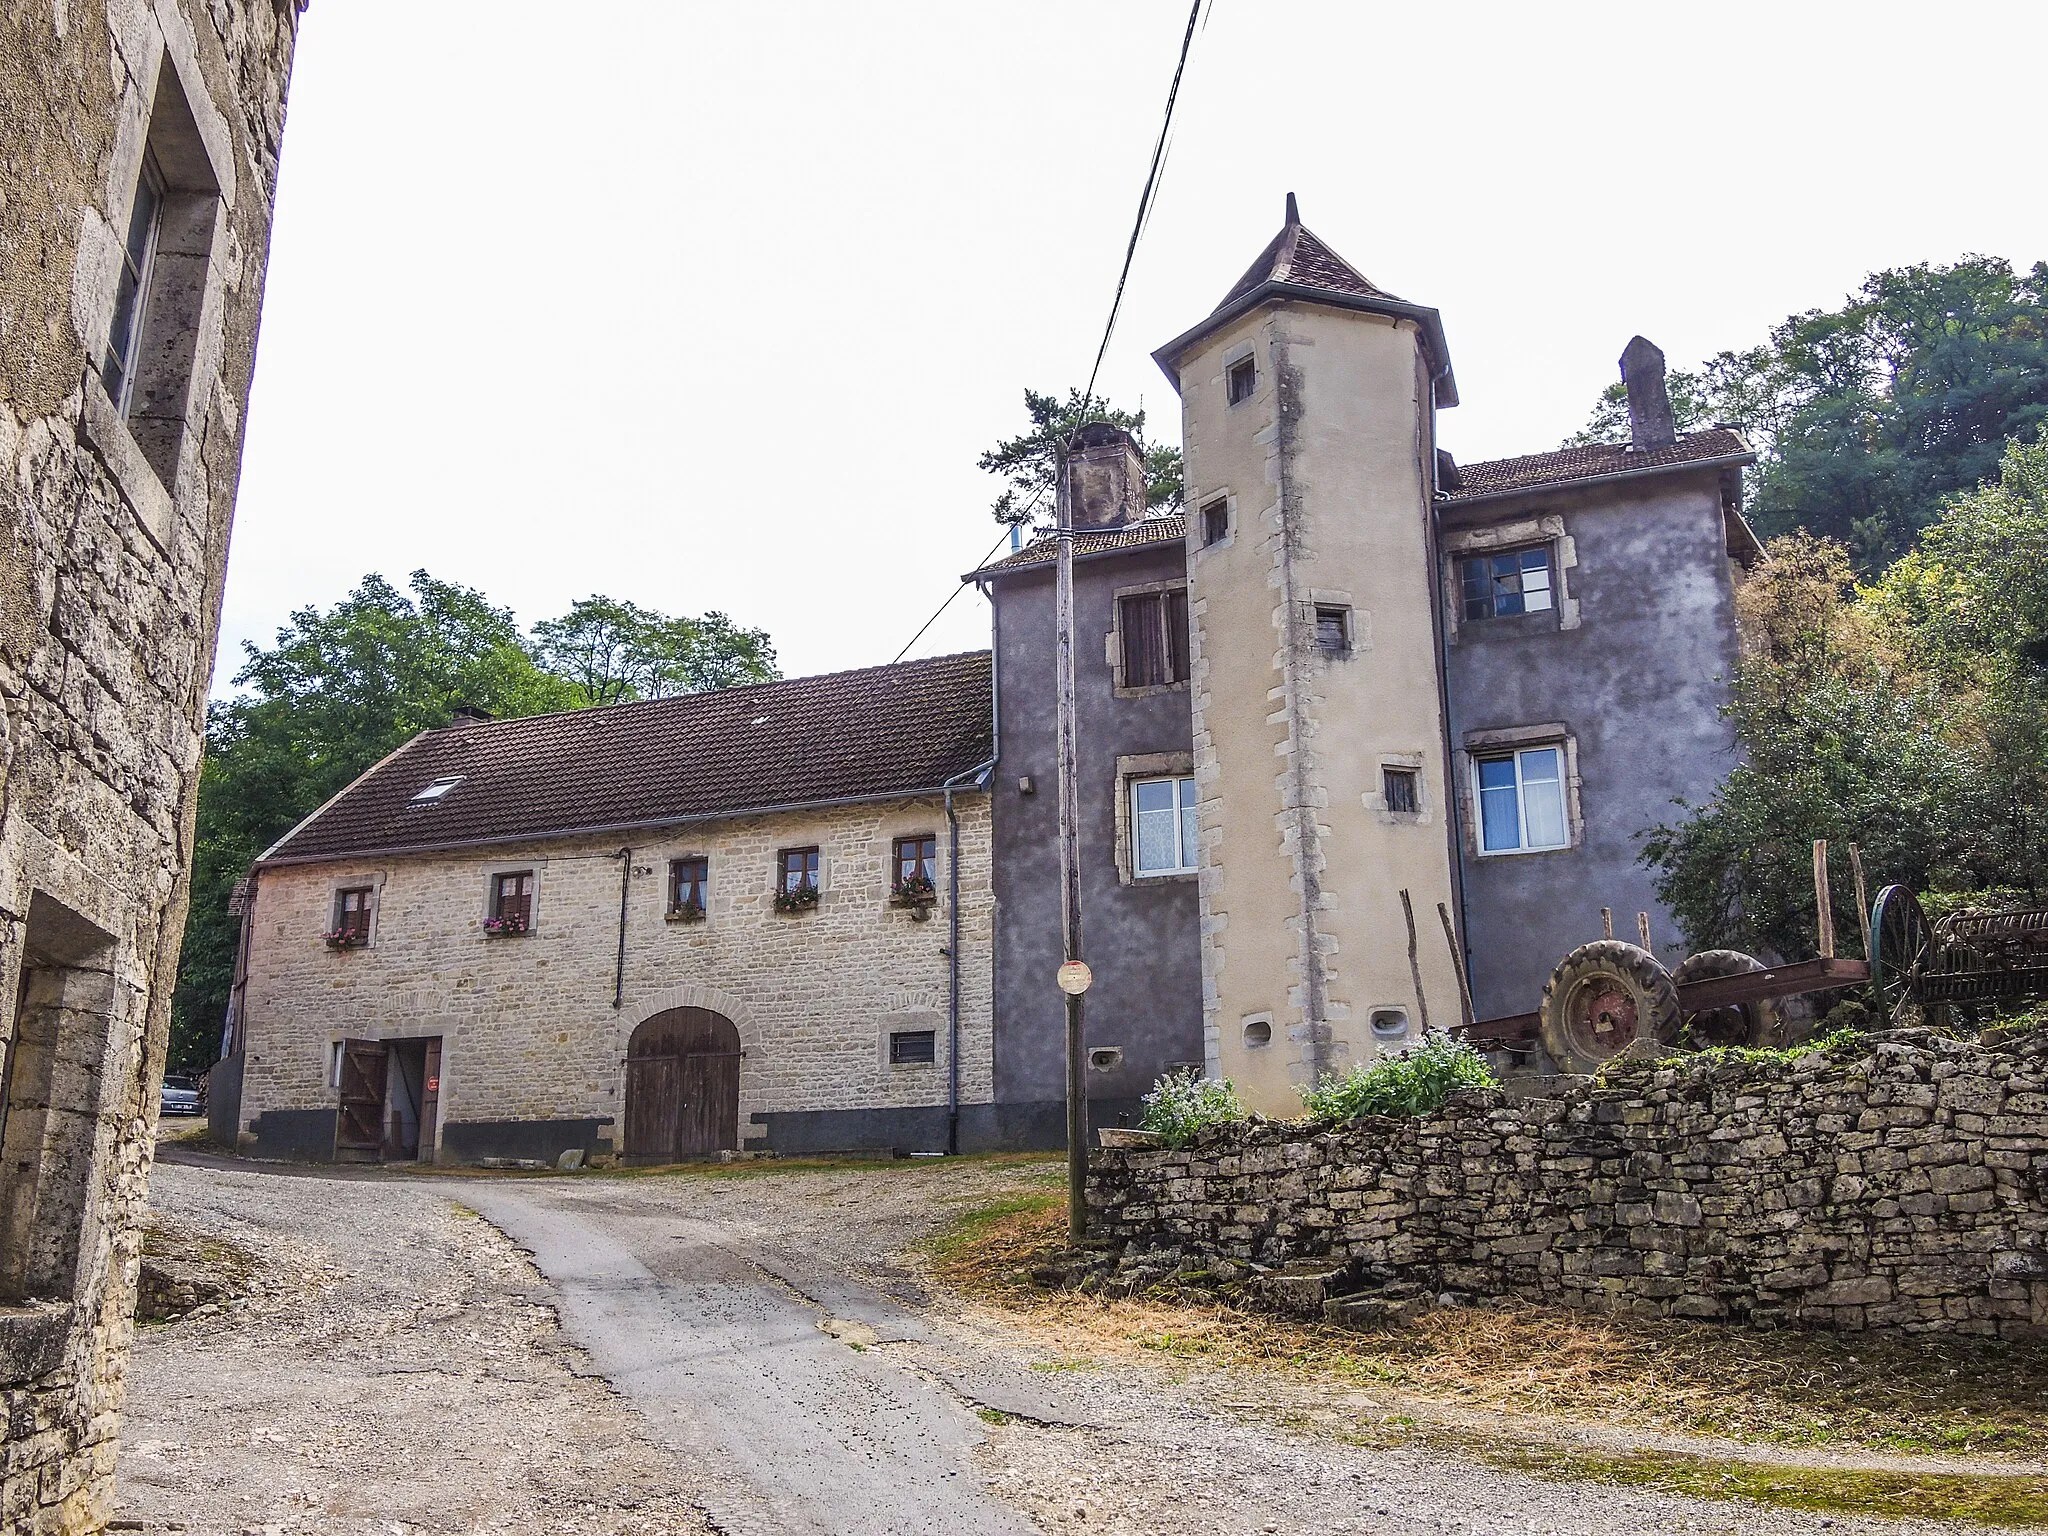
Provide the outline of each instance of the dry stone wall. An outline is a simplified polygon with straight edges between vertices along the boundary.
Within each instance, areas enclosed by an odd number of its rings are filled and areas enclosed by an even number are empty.
[[[2027,1336],[2048,1326],[2048,1032],[1990,1046],[1915,1030],[1870,1037],[1854,1046],[1761,1065],[1692,1057],[1629,1066],[1563,1096],[1511,1102],[1498,1090],[1461,1095],[1436,1114],[1409,1120],[1365,1119],[1335,1130],[1261,1121],[1206,1131],[1184,1150],[1103,1150],[1092,1155],[1089,1199],[1095,1231],[1125,1248],[1127,1267],[1149,1251],[1278,1267],[1320,1258],[1339,1271],[1327,1289],[1374,1287],[1551,1302],[1584,1309],[1835,1329]]]

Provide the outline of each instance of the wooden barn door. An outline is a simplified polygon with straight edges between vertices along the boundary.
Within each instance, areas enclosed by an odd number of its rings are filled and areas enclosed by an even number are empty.
[[[340,1100],[336,1124],[334,1157],[337,1162],[379,1162],[384,1136],[384,1108],[387,1079],[386,1047],[382,1041],[348,1040],[343,1042],[340,1066]]]
[[[701,1008],[680,1008],[658,1014],[639,1025],[631,1038],[626,1066],[625,1156],[638,1162],[666,1162],[704,1156],[738,1147],[739,1038],[735,1026],[723,1016]]]

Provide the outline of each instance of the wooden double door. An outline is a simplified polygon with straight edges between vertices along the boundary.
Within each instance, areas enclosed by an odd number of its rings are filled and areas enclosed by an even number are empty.
[[[338,1162],[434,1161],[438,1128],[442,1042],[439,1037],[390,1040],[347,1040],[340,1043],[338,1066],[339,1097],[334,1155]]]
[[[739,1037],[735,1025],[722,1015],[702,1008],[686,1007],[660,1012],[637,1026],[630,1039],[625,1067],[624,1157],[637,1163],[673,1162],[738,1149]]]

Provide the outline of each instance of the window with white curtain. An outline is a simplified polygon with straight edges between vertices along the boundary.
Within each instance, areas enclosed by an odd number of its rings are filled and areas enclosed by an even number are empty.
[[[1195,872],[1196,866],[1197,832],[1195,782],[1192,776],[1133,779],[1130,783],[1133,875],[1143,877]]]
[[[1563,848],[1570,842],[1563,774],[1564,754],[1562,746],[1552,745],[1479,756],[1474,761],[1476,799],[1479,812],[1479,851],[1483,854],[1501,854]]]

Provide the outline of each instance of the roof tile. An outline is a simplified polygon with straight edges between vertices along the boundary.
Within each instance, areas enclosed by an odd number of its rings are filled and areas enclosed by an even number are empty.
[[[778,807],[928,791],[992,756],[991,657],[984,651],[608,707],[445,728],[425,733],[372,770],[272,851],[271,858],[294,860],[514,840],[548,834],[680,822]],[[436,779],[457,775],[463,781],[437,801],[414,805],[412,796]]]
[[[1174,513],[1166,516],[1150,517],[1118,529],[1077,531],[1074,541],[1076,557],[1183,540],[1186,532],[1184,514]],[[1057,540],[1049,532],[1021,549],[972,573],[972,578],[1007,573],[1018,568],[1052,562],[1057,552]]]
[[[1625,443],[1584,445],[1515,458],[1457,465],[1461,486],[1446,493],[1444,500],[1451,505],[1527,490],[1652,468],[1676,467],[1693,462],[1752,454],[1739,433],[1725,427],[1684,434],[1675,444],[1640,451]]]

